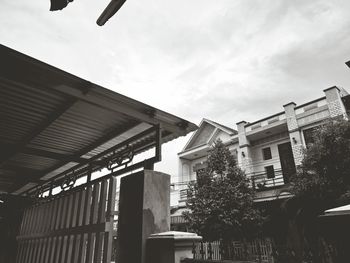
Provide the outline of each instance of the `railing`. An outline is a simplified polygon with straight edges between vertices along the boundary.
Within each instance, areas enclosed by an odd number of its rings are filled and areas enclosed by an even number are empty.
[[[194,246],[192,251],[194,259],[207,260],[214,260],[218,261],[223,260],[234,260],[255,262],[264,263],[273,263],[273,247],[272,242],[270,238],[265,238],[263,239],[256,239],[244,242],[240,241],[232,241],[228,247],[224,247],[223,243],[219,241],[207,242],[201,242]]]
[[[180,190],[179,195],[180,193],[180,197],[179,202],[186,201],[188,196],[188,190],[187,188],[185,189]]]
[[[282,170],[274,170],[273,176],[275,177],[268,178],[268,174],[266,172],[260,173],[253,173],[246,175],[250,178],[251,184],[251,186],[256,190],[265,190],[266,188],[270,188],[284,185],[285,184],[283,176]]]
[[[254,189],[258,191],[265,190],[271,188],[282,186],[285,184],[283,176],[282,170],[278,169],[280,170],[274,170],[274,177],[269,179],[266,172],[260,173],[255,173],[247,174],[247,176],[250,180],[250,186],[254,188]],[[186,202],[188,195],[188,189],[187,185],[182,185],[182,189],[179,190],[179,202]]]

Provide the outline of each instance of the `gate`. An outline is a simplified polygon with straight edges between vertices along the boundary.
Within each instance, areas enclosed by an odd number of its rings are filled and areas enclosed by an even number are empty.
[[[115,204],[116,186],[116,179],[112,176],[103,178],[51,197],[47,200],[40,201],[35,205],[26,209],[23,218],[20,233],[18,237],[17,263],[71,263],[75,262],[84,263],[96,262],[107,263],[111,262],[112,243],[115,232],[113,229],[113,220]]]

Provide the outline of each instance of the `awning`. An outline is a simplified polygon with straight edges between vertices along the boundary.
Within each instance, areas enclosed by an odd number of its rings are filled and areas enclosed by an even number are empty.
[[[348,205],[346,205],[330,209],[326,210],[323,215],[319,216],[321,217],[338,216],[342,216],[346,215],[349,216],[350,214],[350,204]]]
[[[92,83],[4,46],[0,44],[0,193],[22,194],[27,190],[51,180],[66,176],[65,172],[74,167],[88,165],[93,158],[117,145],[131,146],[135,155],[154,146],[149,138],[156,133],[148,134],[146,131],[153,127],[160,127],[161,139],[163,143],[185,135],[197,128],[195,124]],[[105,155],[94,159],[94,165],[91,169],[97,169]],[[141,135],[133,140],[129,139],[136,135]],[[119,150],[115,149],[113,153]]]

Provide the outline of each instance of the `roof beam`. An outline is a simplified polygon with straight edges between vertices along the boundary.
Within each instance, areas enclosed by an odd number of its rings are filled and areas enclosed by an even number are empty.
[[[0,157],[0,166],[1,166],[8,160],[18,153],[22,151],[26,145],[47,128],[56,120],[70,108],[80,99],[76,98],[69,98],[67,102],[59,108],[52,113],[29,133],[28,134],[22,141],[13,147],[12,147],[5,153]]]
[[[145,109],[142,111],[135,109],[135,107],[130,106],[126,101],[132,103],[135,101],[125,96],[125,101],[121,100],[119,100],[117,104],[112,97],[109,101],[105,99],[99,98],[103,94],[97,93],[97,96],[90,95],[88,94],[84,96],[79,92],[67,86],[62,85],[53,88],[57,91],[62,93],[79,99],[80,100],[101,108],[131,117],[132,117],[140,121],[148,123],[154,125],[160,124],[162,128],[178,135],[183,136],[187,134],[188,122],[184,121],[173,125],[155,116],[158,110],[148,105],[144,104],[143,105]],[[91,83],[92,87],[96,84]]]
[[[84,148],[78,152],[73,156],[71,156],[69,160],[66,160],[61,162],[57,165],[43,172],[36,174],[36,178],[40,179],[42,177],[52,172],[66,164],[70,162],[74,162],[74,158],[75,159],[86,154],[114,138],[122,134],[132,128],[138,125],[140,123],[135,122],[125,127],[124,127],[120,129],[115,129],[110,132],[96,141]],[[32,181],[24,181],[19,184],[15,185],[11,190],[10,192],[14,192],[19,189],[23,186]],[[31,188],[24,192],[30,191],[33,188]],[[88,160],[86,160],[86,163],[88,163]]]
[[[23,148],[22,152],[26,154],[44,157],[61,161],[72,161],[78,163],[82,163],[87,161],[88,159],[80,157],[78,157],[75,155],[68,155],[52,152],[40,149],[30,148],[31,147],[26,147],[24,148]]]

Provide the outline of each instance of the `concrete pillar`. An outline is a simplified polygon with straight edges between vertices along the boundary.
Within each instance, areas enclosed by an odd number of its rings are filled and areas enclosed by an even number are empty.
[[[131,175],[121,178],[119,206],[118,231],[117,238],[117,246],[118,250],[117,259],[117,263],[145,263],[146,247],[146,240],[152,234],[168,231],[170,230],[170,175],[149,170],[145,170]]]
[[[182,259],[189,258],[193,258],[193,254],[192,252],[193,248],[193,244],[196,244],[202,240],[202,237],[194,233],[171,231],[162,233],[154,234],[149,237],[147,243],[147,263],[180,263]]]
[[[244,170],[248,175],[253,172],[252,163],[251,153],[250,148],[250,144],[249,140],[246,135],[245,126],[247,123],[246,121],[242,121],[235,124],[237,125],[239,144],[239,148],[237,157],[238,159],[238,163],[242,170]]]
[[[326,99],[330,114],[330,117],[335,117],[342,116],[345,118],[347,118],[346,110],[344,105],[341,99],[340,91],[338,87],[334,86],[324,90],[325,96],[326,94]]]
[[[296,104],[294,102],[290,102],[284,106],[287,123],[289,134],[292,150],[295,163],[295,165],[300,165],[303,158],[303,152],[304,148],[303,146],[301,134],[299,128],[299,127],[296,116],[295,111]]]

